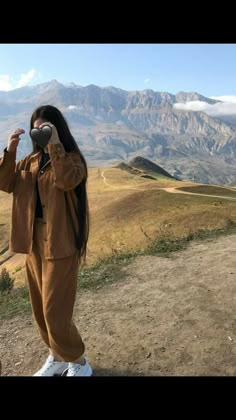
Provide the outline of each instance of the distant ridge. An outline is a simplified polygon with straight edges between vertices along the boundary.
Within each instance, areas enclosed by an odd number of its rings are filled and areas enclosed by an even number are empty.
[[[175,177],[195,182],[214,184],[228,185],[236,183],[236,113],[231,115],[220,115],[214,116],[202,111],[191,111],[187,105],[180,110],[176,104],[197,101],[204,105],[199,109],[210,109],[206,104],[212,105],[212,111],[218,101],[204,96],[196,92],[179,92],[175,94],[147,89],[140,91],[127,91],[113,86],[101,87],[92,84],[83,87],[74,83],[64,84],[54,80],[36,85],[26,86],[8,91],[0,91],[0,148],[3,152],[8,135],[18,127],[24,128],[25,132],[17,149],[17,160],[22,159],[31,152],[32,144],[29,137],[29,121],[33,110],[40,105],[50,104],[56,106],[63,112],[75,139],[90,166],[102,167],[123,161],[127,163],[136,156],[142,156],[158,164]],[[139,175],[158,177],[149,173]]]
[[[147,159],[140,156],[137,156],[127,163],[121,162],[113,167],[118,168],[122,170],[125,170],[133,174],[138,174],[152,179],[156,179],[154,177],[147,175],[150,173],[155,173],[155,174],[164,176],[168,178],[174,179],[178,179],[171,175],[161,167]],[[146,175],[146,176],[141,174],[143,174],[144,171]]]

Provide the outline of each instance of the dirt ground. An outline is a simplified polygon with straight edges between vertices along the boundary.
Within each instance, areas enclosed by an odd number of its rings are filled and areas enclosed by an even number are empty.
[[[200,242],[192,242],[187,249],[174,254],[169,258],[150,256],[137,257],[130,265],[124,268],[128,273],[128,277],[124,280],[112,285],[93,291],[79,291],[75,309],[75,320],[86,345],[86,353],[94,371],[94,376],[134,376],[138,375],[155,376],[206,376],[236,376],[236,234]],[[39,337],[33,319],[29,318],[16,318],[9,321],[0,321],[0,359],[2,363],[2,376],[31,376],[43,363],[47,355],[47,350]]]

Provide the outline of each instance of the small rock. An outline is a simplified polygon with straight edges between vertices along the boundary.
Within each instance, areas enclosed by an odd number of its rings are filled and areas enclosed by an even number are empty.
[[[149,352],[146,354],[146,358],[149,358],[151,356],[151,352]]]

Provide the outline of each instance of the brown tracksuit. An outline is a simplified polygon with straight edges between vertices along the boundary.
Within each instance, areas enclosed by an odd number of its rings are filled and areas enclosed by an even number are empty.
[[[39,171],[40,152],[33,153],[16,164],[16,152],[8,152],[4,150],[3,156],[0,160],[0,189],[9,193],[13,192],[13,200],[10,242],[10,251],[26,254],[26,271],[33,311],[40,333],[47,346],[54,350],[64,361],[74,361],[84,353],[84,344],[72,320],[73,309],[75,300],[78,266],[79,262],[76,238],[79,233],[77,213],[77,199],[74,189],[83,179],[85,169],[78,151],[66,153],[62,143],[57,144],[48,144],[48,148],[50,159],[43,168]],[[36,193],[36,179],[38,183],[38,187],[43,210],[43,219],[35,219]]]

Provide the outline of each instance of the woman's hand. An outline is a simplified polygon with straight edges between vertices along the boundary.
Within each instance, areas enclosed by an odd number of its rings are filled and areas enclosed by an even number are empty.
[[[49,144],[56,144],[60,143],[60,140],[59,139],[57,130],[55,126],[49,122],[45,122],[43,123],[39,126],[40,130],[43,126],[50,126],[52,130],[52,134],[48,143]]]
[[[19,143],[20,139],[20,135],[25,133],[25,130],[20,128],[18,128],[9,136],[8,141],[7,151],[10,152],[15,152]]]

